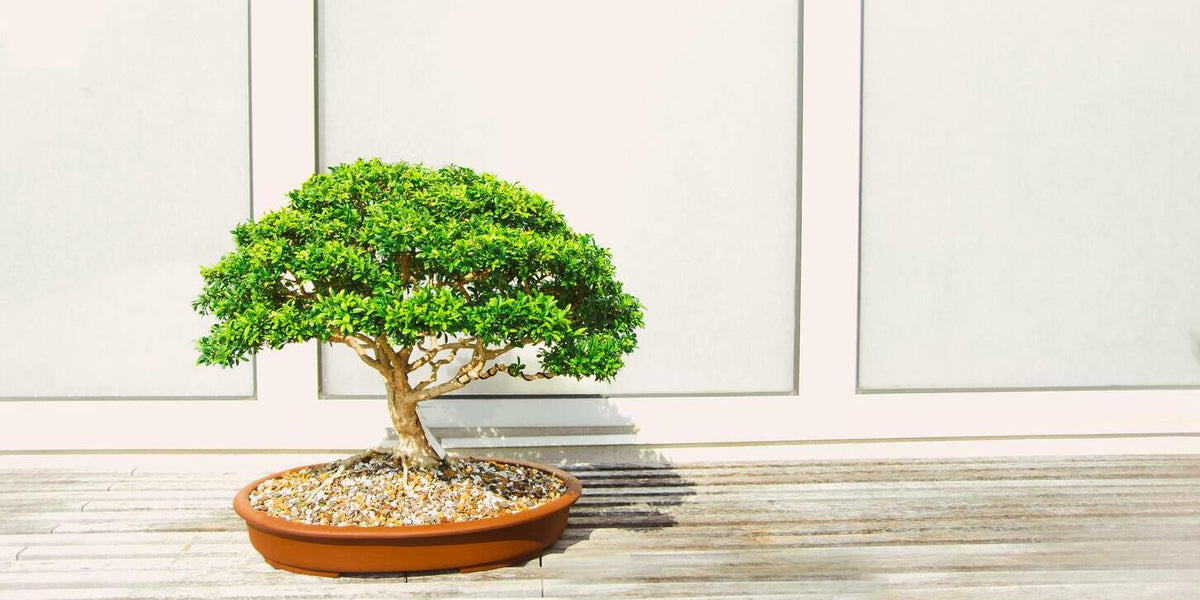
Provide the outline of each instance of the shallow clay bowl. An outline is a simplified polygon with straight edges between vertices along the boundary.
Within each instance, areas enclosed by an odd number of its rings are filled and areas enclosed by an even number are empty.
[[[555,475],[565,483],[568,492],[550,502],[520,513],[463,522],[411,526],[339,527],[298,523],[275,517],[251,507],[248,495],[262,482],[306,467],[299,467],[261,478],[241,489],[234,498],[234,510],[246,521],[251,543],[271,566],[296,573],[336,577],[343,573],[409,572],[453,569],[473,571],[512,565],[532,558],[559,538],[566,526],[569,509],[582,493],[578,478],[556,468],[517,460],[477,459],[530,467]]]

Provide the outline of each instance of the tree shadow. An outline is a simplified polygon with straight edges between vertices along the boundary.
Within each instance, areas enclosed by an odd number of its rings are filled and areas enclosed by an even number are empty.
[[[581,481],[582,495],[571,509],[566,530],[558,541],[544,551],[542,555],[561,554],[571,547],[597,536],[605,536],[605,532],[626,531],[646,532],[677,526],[678,522],[672,508],[682,505],[687,496],[695,495],[695,483],[681,476],[673,465],[655,450],[630,446],[615,446],[602,448],[552,447],[501,450],[489,453],[489,458],[513,458],[555,465],[577,477]],[[596,459],[580,462],[579,457],[593,454]]]

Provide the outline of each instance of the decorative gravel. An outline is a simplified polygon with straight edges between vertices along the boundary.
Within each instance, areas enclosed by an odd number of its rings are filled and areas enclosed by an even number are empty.
[[[383,454],[376,454],[347,465],[337,462],[306,468],[262,482],[249,496],[252,507],[276,517],[305,524],[360,527],[421,525],[468,521],[522,512],[546,503],[567,493],[566,485],[558,477],[534,468],[484,460],[462,459],[427,468],[409,467],[405,480],[405,469],[399,460]]]

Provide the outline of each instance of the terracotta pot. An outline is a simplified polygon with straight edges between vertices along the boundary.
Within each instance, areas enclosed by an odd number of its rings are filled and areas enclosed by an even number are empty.
[[[514,514],[465,522],[413,526],[377,527],[340,527],[303,524],[275,517],[251,507],[249,495],[261,482],[304,467],[269,475],[244,487],[234,498],[234,510],[246,521],[251,543],[271,566],[296,573],[335,577],[343,573],[407,572],[454,569],[472,571],[511,565],[532,558],[559,538],[565,528],[570,507],[580,496],[581,486],[577,478],[559,469],[517,460],[487,459],[534,468],[559,476],[567,486],[566,494],[534,509]]]

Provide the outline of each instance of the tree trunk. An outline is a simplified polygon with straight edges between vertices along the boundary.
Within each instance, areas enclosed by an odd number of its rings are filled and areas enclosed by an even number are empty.
[[[393,425],[399,439],[393,452],[418,466],[429,466],[439,462],[439,457],[428,442],[416,411],[417,398],[398,392],[389,382],[387,386],[388,406]]]

